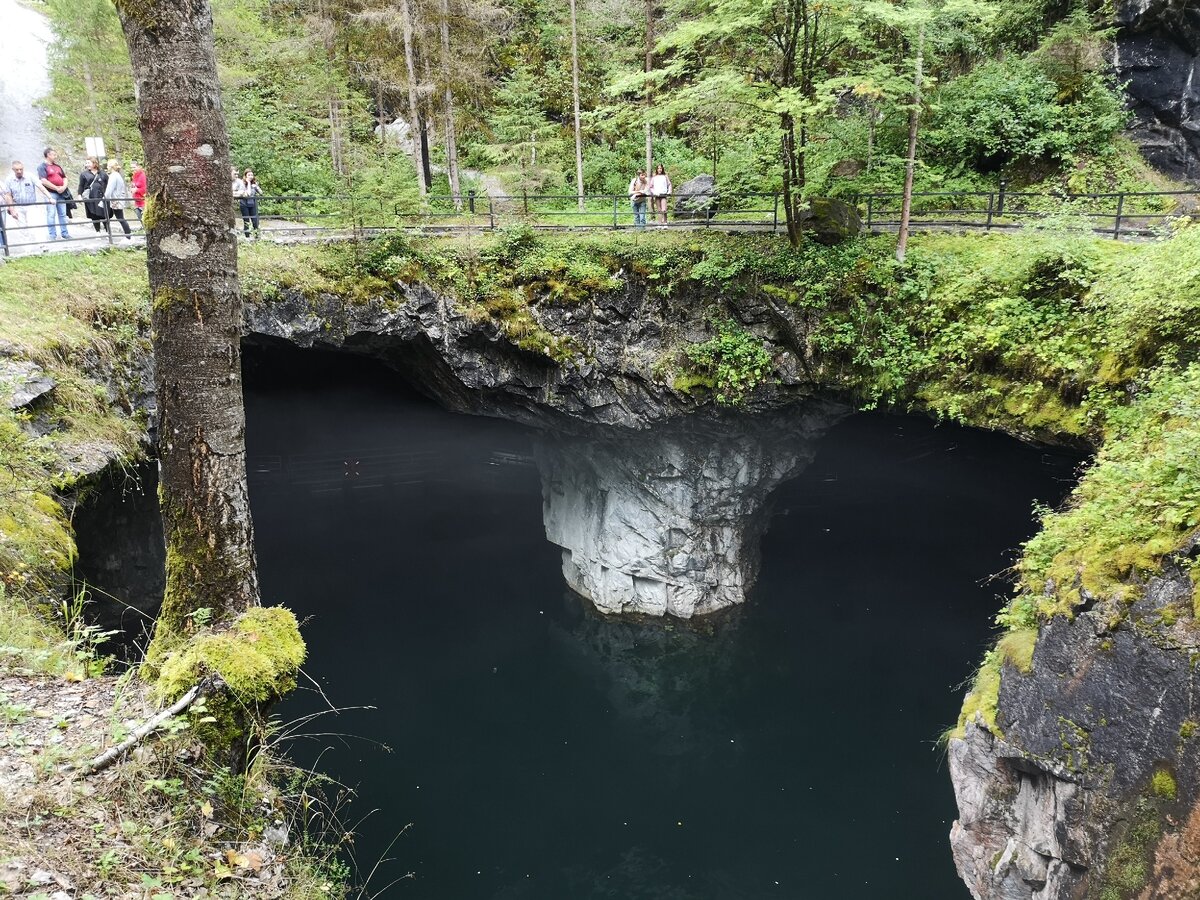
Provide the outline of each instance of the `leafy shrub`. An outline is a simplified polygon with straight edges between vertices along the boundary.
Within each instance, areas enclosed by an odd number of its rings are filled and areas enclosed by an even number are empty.
[[[1105,76],[1097,72],[1081,72],[1078,86],[1066,96],[1043,68],[1030,59],[1009,59],[986,62],[968,74],[948,83],[938,94],[938,107],[927,140],[936,152],[972,163],[985,170],[995,170],[1013,162],[1046,159],[1061,162],[1077,152],[1099,151],[1128,120],[1120,97]]]
[[[1066,510],[1042,515],[1042,530],[1026,544],[1018,569],[1024,589],[1041,599],[1041,613],[1065,612],[1080,601],[1082,588],[1097,596],[1135,598],[1139,583],[1158,567],[1163,556],[1177,549],[1200,521],[1200,404],[1200,364],[1179,373],[1163,368],[1151,378],[1149,389],[1130,406],[1117,406],[1109,410],[1106,444],[1073,492]]]
[[[713,324],[717,331],[716,336],[702,343],[692,345],[686,350],[687,359],[698,368],[700,374],[713,380],[716,401],[723,405],[736,405],[742,403],[747,395],[766,380],[773,366],[773,359],[762,342],[730,319],[715,319]]]

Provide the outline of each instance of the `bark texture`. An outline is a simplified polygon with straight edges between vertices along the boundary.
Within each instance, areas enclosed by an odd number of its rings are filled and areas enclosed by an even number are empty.
[[[153,300],[152,323],[159,411],[160,498],[167,549],[166,593],[149,656],[151,662],[197,625],[193,612],[210,608],[212,624],[224,624],[260,601],[246,483],[240,345],[243,317],[238,280],[228,141],[215,65],[212,14],[208,0],[116,0],[139,93],[139,119],[149,183],[154,186],[146,212],[149,281]]]

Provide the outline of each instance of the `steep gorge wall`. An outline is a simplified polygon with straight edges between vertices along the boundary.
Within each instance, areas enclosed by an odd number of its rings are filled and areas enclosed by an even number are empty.
[[[1200,10],[1181,0],[1122,0],[1115,7],[1115,23],[1119,30],[1115,41],[1113,61],[1118,80],[1125,84],[1134,118],[1130,132],[1152,165],[1173,177],[1194,183],[1200,182]]]

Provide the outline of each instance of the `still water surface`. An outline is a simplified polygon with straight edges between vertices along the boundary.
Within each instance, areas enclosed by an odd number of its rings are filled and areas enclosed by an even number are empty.
[[[1003,585],[987,579],[1011,562],[1011,549],[1032,532],[1031,502],[1056,502],[1067,489],[1076,461],[1003,438],[901,417],[862,414],[841,422],[821,442],[813,465],[778,491],[757,587],[746,607],[700,626],[599,620],[563,588],[558,551],[543,538],[540,477],[529,461],[530,434],[509,424],[443,412],[375,367],[313,355],[250,357],[247,386],[251,493],[264,595],[308,618],[309,671],[337,706],[377,706],[324,719],[309,729],[360,735],[323,753],[319,768],[359,790],[355,814],[378,810],[360,827],[355,853],[363,876],[386,854],[369,885],[375,891],[407,872],[384,896],[417,900],[757,900],[761,898],[966,900],[954,873],[946,837],[956,809],[936,735],[955,717],[962,684],[983,649]],[[294,718],[322,707],[312,691],[287,702],[280,713]],[[328,739],[294,745],[297,760],[313,763]]]

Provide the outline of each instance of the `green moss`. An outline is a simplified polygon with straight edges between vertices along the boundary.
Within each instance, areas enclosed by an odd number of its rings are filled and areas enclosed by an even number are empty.
[[[1180,730],[1180,738],[1185,741],[1191,738],[1196,733],[1197,729],[1200,725],[1194,720],[1185,720],[1182,724]]]
[[[1038,634],[1037,627],[1027,627],[1007,632],[1002,636],[995,647],[986,654],[974,677],[971,688],[964,699],[956,726],[946,736],[952,739],[964,737],[967,722],[975,721],[993,733],[1002,734],[997,723],[998,702],[1003,668],[1006,662],[1024,674],[1030,672]]]
[[[1034,652],[1038,635],[1037,627],[1030,627],[1011,631],[1002,636],[997,644],[997,648],[1003,660],[1010,663],[1023,673],[1031,672]]]
[[[158,190],[147,195],[142,218],[144,230],[149,233],[165,218],[182,218],[184,209],[177,202],[168,197],[163,190]],[[118,9],[124,4],[151,4],[155,0],[119,0]]]
[[[716,385],[716,379],[709,375],[690,372],[677,375],[672,379],[672,389],[680,393],[689,394],[698,390],[712,391]]]
[[[1109,854],[1107,867],[1104,871],[1098,893],[1101,900],[1127,900],[1137,895],[1145,887],[1150,870],[1151,855],[1162,834],[1162,821],[1156,804],[1147,798],[1137,802],[1126,831]]]
[[[1152,794],[1156,797],[1173,800],[1177,798],[1177,787],[1175,779],[1171,773],[1165,769],[1159,769],[1154,773],[1151,783],[1151,788]]]
[[[169,286],[163,286],[153,293],[152,306],[153,311],[164,311],[173,306],[186,305],[192,301],[187,291]]]
[[[282,607],[258,607],[246,611],[227,628],[219,631],[204,630],[164,654],[153,682],[155,694],[165,702],[175,699],[207,675],[218,675],[236,699],[243,703],[261,703],[284,695],[294,687],[296,676],[305,657],[306,649],[294,613]]]

